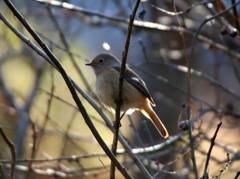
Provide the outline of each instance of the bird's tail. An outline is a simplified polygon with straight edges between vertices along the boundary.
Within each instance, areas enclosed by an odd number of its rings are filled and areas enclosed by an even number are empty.
[[[169,136],[168,132],[165,127],[161,120],[160,119],[157,115],[153,110],[149,102],[148,101],[148,105],[145,105],[143,110],[142,108],[141,111],[148,119],[150,119],[157,129],[158,131],[162,136],[162,137],[167,138]]]

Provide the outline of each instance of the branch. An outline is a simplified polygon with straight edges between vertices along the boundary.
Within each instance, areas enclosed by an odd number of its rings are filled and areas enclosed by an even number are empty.
[[[235,175],[234,179],[238,179],[238,176],[240,176],[240,172],[239,170],[236,174],[236,177]]]
[[[154,5],[147,2],[144,2],[153,8],[162,12],[166,14],[171,16],[182,15],[185,13],[189,13],[191,9],[199,5],[203,5],[211,2],[208,1],[206,2],[200,2],[193,4],[185,9],[185,10],[177,12],[171,12],[164,9],[158,7]]]
[[[214,145],[215,140],[217,136],[217,134],[222,124],[222,122],[220,122],[217,126],[216,130],[213,137],[211,138],[211,142],[208,153],[207,152],[207,157],[205,165],[204,172],[202,178],[202,179],[207,178],[208,178],[208,173],[207,169],[208,171],[208,166],[211,155],[212,150]]]
[[[130,16],[130,18],[128,28],[125,45],[124,50],[122,53],[122,61],[120,74],[119,79],[118,94],[118,98],[116,104],[116,113],[115,120],[116,130],[114,131],[114,135],[112,147],[112,151],[115,156],[116,154],[117,146],[119,135],[120,118],[121,106],[122,100],[122,96],[123,90],[122,92],[124,73],[125,73],[127,56],[131,37],[134,19],[140,2],[140,0],[136,0],[132,13]],[[115,178],[115,167],[113,162],[111,162],[110,178],[113,179]],[[148,176],[148,178],[151,178],[150,174],[146,171],[146,173]]]
[[[15,166],[16,160],[16,152],[15,147],[13,143],[8,137],[5,133],[1,125],[0,128],[0,133],[2,136],[2,137],[6,143],[9,147],[11,152],[12,158],[11,163],[11,167],[10,171],[9,176],[10,179],[14,179]]]
[[[89,92],[91,92],[91,94],[94,94],[92,88],[89,84],[87,80],[84,76],[82,71],[81,70],[78,66],[73,54],[70,52],[70,48],[68,43],[65,37],[64,33],[55,17],[51,9],[51,6],[48,6],[46,7],[51,19],[52,20],[55,27],[58,31],[58,36],[59,34],[60,39],[62,42],[67,54],[68,54],[68,55],[70,59],[73,64],[74,67],[81,79],[84,84]]]

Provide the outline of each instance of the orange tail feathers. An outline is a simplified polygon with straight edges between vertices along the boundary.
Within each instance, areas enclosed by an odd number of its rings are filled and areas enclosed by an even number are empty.
[[[157,129],[158,131],[162,136],[162,137],[166,138],[169,137],[168,131],[167,130],[162,122],[155,112],[153,110],[149,102],[148,101],[148,105],[145,105],[143,109],[139,110],[149,119],[150,119]]]

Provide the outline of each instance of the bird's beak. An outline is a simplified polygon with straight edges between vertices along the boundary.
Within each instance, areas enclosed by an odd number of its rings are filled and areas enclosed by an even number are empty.
[[[84,65],[93,66],[93,64],[92,63],[88,63]]]

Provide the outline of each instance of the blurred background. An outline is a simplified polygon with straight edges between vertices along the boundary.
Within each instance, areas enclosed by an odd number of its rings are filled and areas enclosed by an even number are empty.
[[[154,0],[141,2],[136,15],[127,61],[128,65],[145,81],[156,104],[154,109],[165,125],[171,137],[167,139],[163,139],[152,124],[141,113],[137,112],[130,116],[125,116],[121,121],[122,125],[120,132],[126,140],[132,149],[142,148],[162,144],[163,148],[137,154],[152,176],[156,178],[194,178],[194,171],[191,159],[192,155],[187,131],[179,129],[179,122],[187,120],[191,121],[192,134],[194,138],[195,156],[199,179],[203,174],[208,151],[214,134],[220,121],[222,125],[218,131],[208,167],[209,175],[213,177],[228,178],[235,178],[239,170],[240,128],[240,71],[239,38],[238,33],[240,25],[239,18],[239,5],[224,14],[209,21],[200,29],[195,45],[193,40],[201,24],[209,17],[216,15],[234,4],[238,0],[226,1],[211,1],[212,3],[200,3],[194,0],[169,0],[159,1]],[[93,136],[77,108],[67,87],[60,74],[38,54],[12,32],[1,20],[0,23],[0,124],[5,133],[14,143],[17,152],[16,173],[16,178],[109,178],[109,171],[110,161]],[[102,107],[95,95],[95,76],[92,69],[85,65],[101,52],[108,52],[113,54],[121,61],[125,43],[128,25],[128,20],[134,6],[135,1],[129,0],[124,1],[116,0],[87,1],[71,0],[59,4],[55,1],[40,2],[36,0],[12,0],[14,5],[30,24],[62,64],[69,76]],[[113,135],[101,117],[89,103],[79,94],[81,100],[99,133],[111,149]],[[19,31],[37,45],[31,35],[17,19],[3,1],[0,1],[0,10],[4,17]],[[6,141],[0,136],[0,155],[1,173],[7,178],[10,169],[11,153]],[[144,178],[132,159],[125,153],[120,153],[118,158],[134,178]],[[109,118],[114,122],[114,115],[103,108]],[[192,69],[190,77],[187,73],[189,62]],[[121,174],[117,172],[117,178],[124,178]],[[119,143],[118,148],[124,148]]]

